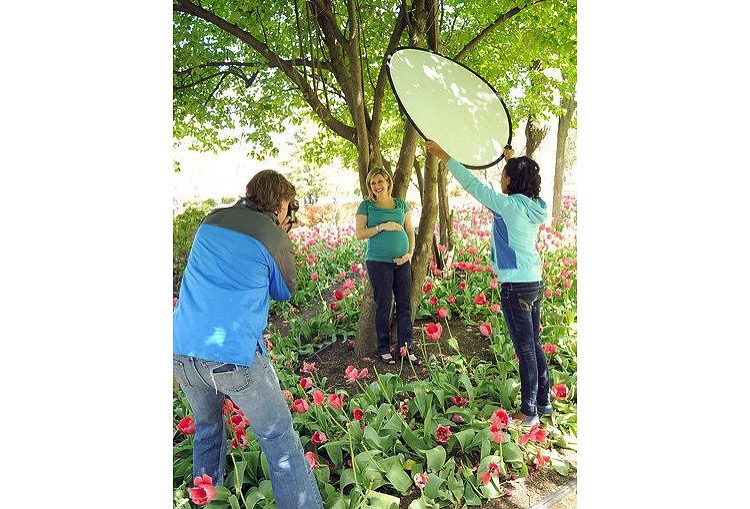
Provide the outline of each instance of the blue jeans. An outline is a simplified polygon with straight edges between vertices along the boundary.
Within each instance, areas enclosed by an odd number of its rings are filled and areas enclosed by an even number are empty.
[[[400,265],[390,262],[368,261],[366,263],[368,275],[373,292],[373,298],[375,306],[375,327],[377,338],[377,348],[379,356],[390,352],[390,314],[392,298],[395,295],[395,313],[396,317],[399,351],[402,346],[407,346],[409,353],[413,351],[412,317],[411,304],[411,266],[410,261]]]
[[[206,473],[212,477],[215,486],[223,483],[227,444],[227,436],[222,408],[225,395],[229,396],[248,418],[249,423],[270,466],[270,478],[277,507],[283,509],[324,508],[317,483],[306,458],[298,435],[293,428],[290,411],[282,395],[276,373],[266,357],[257,350],[252,365],[248,367],[175,354],[173,358],[175,375],[194,413],[195,431],[193,450],[193,478]]]
[[[540,343],[540,311],[544,288],[543,281],[527,283],[501,283],[501,302],[503,314],[513,343],[515,352],[519,359],[519,367],[521,386],[521,412],[527,415],[532,416],[537,414],[536,406],[546,406],[550,404],[550,392],[548,368],[546,358]]]

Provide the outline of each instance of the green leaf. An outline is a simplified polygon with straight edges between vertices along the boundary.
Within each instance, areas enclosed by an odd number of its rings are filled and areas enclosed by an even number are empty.
[[[446,451],[444,447],[440,446],[437,446],[425,452],[427,461],[427,467],[428,471],[437,472],[442,468],[445,463],[446,457]]]
[[[348,486],[352,484],[356,484],[353,469],[347,468],[342,471],[339,483],[339,486],[341,490],[345,489]]]
[[[375,430],[371,426],[367,425],[364,430],[364,442],[367,447],[381,451],[384,449],[381,438]]]
[[[428,413],[428,410],[432,408],[432,404],[433,394],[422,389],[415,392],[415,396],[414,401],[420,414],[424,417],[426,417]]]
[[[486,438],[482,438],[481,445],[481,457],[485,457],[489,455],[491,450],[492,450],[492,443],[489,438],[484,437]]]
[[[368,507],[372,509],[399,509],[400,499],[397,497],[375,491],[368,491],[366,497],[366,501],[369,505]]]
[[[215,486],[216,492],[216,496],[214,500],[219,501],[226,501],[229,497],[231,494],[230,490],[226,487],[221,485],[217,485],[219,486]]]
[[[502,445],[503,460],[507,463],[510,463],[517,467],[524,463],[523,458],[523,454],[520,448],[517,443],[511,442],[504,442]]]
[[[469,506],[481,506],[481,499],[477,494],[474,487],[467,483],[465,487],[464,492],[463,498],[465,503]]]
[[[314,475],[318,482],[323,483],[327,483],[330,479],[330,468],[326,465],[324,466],[319,466],[312,470]]]
[[[248,462],[242,461],[237,461],[234,468],[228,472],[228,479],[236,491],[240,491],[244,480],[245,470]]]
[[[444,483],[444,480],[436,474],[430,473],[428,476],[428,480],[425,486],[424,491],[425,496],[431,499],[438,499],[446,495],[438,488]]]
[[[402,467],[396,464],[391,464],[387,469],[385,473],[386,477],[397,491],[403,495],[407,495],[412,485],[412,480],[405,472]]]
[[[564,476],[568,476],[570,472],[570,463],[566,461],[561,461],[554,458],[551,461],[551,466],[554,471]]]
[[[404,424],[404,427],[402,431],[402,437],[404,441],[410,447],[417,453],[422,453],[430,447],[420,438],[416,435]]]
[[[428,503],[424,498],[420,498],[413,500],[409,505],[407,509],[430,509],[434,506],[433,505]]]
[[[342,467],[343,465],[342,443],[341,441],[330,442],[320,447],[325,450],[336,467]]]
[[[266,498],[257,488],[253,488],[252,490],[245,495],[245,500],[247,504],[246,509],[252,509],[257,503]]]
[[[457,353],[459,354],[461,353],[457,339],[453,336],[449,336],[447,342],[450,347]]]
[[[459,500],[463,497],[464,487],[464,482],[454,475],[449,475],[446,480],[447,482],[447,486],[453,496],[454,500]]]
[[[237,498],[233,493],[228,499],[229,505],[230,505],[232,509],[240,509],[240,507],[239,502]]]
[[[397,432],[401,430],[403,426],[403,420],[398,414],[392,413],[390,417],[380,428],[381,432],[384,430],[393,430]]]
[[[472,400],[474,399],[474,388],[468,376],[464,373],[462,373],[459,378],[463,387],[466,391],[469,399]]]
[[[471,445],[473,439],[476,434],[476,431],[472,429],[467,429],[460,431],[453,434],[459,442],[462,452],[466,452],[467,448]]]
[[[325,500],[325,504],[328,509],[347,509],[348,505],[347,501],[341,494],[337,493],[326,499]]]

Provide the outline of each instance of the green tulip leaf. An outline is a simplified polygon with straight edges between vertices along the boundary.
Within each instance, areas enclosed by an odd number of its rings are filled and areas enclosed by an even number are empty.
[[[330,468],[327,465],[323,466],[319,466],[312,470],[315,477],[319,483],[327,483],[330,478]]]
[[[428,471],[434,472],[438,472],[442,468],[445,463],[446,457],[446,451],[444,447],[440,446],[437,446],[425,452],[427,461],[427,467]]]
[[[402,437],[404,441],[408,445],[416,452],[421,453],[430,447],[420,438],[416,435],[404,424],[404,427],[402,431]]]
[[[399,509],[400,499],[397,497],[375,491],[368,491],[366,495],[366,502],[368,505],[364,506],[372,509]]]
[[[353,470],[354,469],[348,468],[342,471],[339,482],[339,486],[341,490],[345,489],[348,486],[352,484],[356,484],[356,482]]]
[[[327,452],[331,460],[335,466],[339,468],[343,466],[342,442],[330,442],[320,447]]]
[[[474,399],[474,388],[467,374],[462,373],[459,378],[462,385],[466,391],[470,401]]]
[[[444,498],[445,494],[438,488],[444,483],[444,480],[439,476],[432,473],[428,475],[428,480],[425,486],[424,491],[425,496],[431,499],[435,499]]]
[[[369,425],[364,428],[364,437],[363,437],[365,445],[369,448],[378,450],[382,451],[384,448],[380,437],[376,431]]]
[[[524,463],[523,458],[523,454],[520,448],[517,443],[511,442],[504,442],[502,445],[503,460],[507,463],[511,463],[515,466],[517,466]]]
[[[472,443],[473,438],[476,434],[476,431],[472,429],[467,429],[460,431],[453,434],[459,442],[462,452],[466,452],[466,451]]]
[[[392,462],[389,466],[383,465],[384,468],[386,468],[385,475],[395,489],[403,495],[407,495],[412,485],[412,480],[405,472],[401,466],[396,463]]]

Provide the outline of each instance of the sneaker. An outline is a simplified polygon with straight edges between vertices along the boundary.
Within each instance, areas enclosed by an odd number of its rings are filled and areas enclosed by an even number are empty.
[[[511,417],[515,423],[522,427],[531,427],[539,423],[539,415],[537,414],[523,418],[521,417],[525,415],[520,412],[515,412]]]
[[[538,405],[536,407],[538,415],[539,414],[545,415],[547,416],[552,415],[553,411],[553,408],[551,404],[547,404],[549,405],[542,406]]]

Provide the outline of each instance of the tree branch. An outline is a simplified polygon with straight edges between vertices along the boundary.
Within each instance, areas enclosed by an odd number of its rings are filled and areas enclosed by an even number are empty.
[[[190,74],[197,69],[213,67],[221,67],[226,66],[243,67],[266,68],[271,69],[280,67],[280,65],[273,63],[251,62],[243,62],[231,61],[221,62],[211,61],[181,70],[174,70],[173,75],[179,75]],[[316,63],[308,59],[290,59],[292,60],[278,59],[282,62],[295,67],[301,66],[308,67],[315,69],[321,69],[330,70],[330,64],[327,62]]]
[[[523,7],[514,7],[495,20],[464,46],[454,57],[455,60],[460,61],[470,52],[487,36],[503,23],[517,14],[522,10],[546,0],[535,0]]]
[[[377,82],[374,90],[374,94],[372,114],[372,132],[379,132],[382,119],[382,105],[384,98],[387,79],[386,60],[387,56],[384,56],[378,75]],[[405,8],[404,2],[402,2],[388,45],[384,54],[387,55],[398,46],[399,42],[406,27]]]
[[[304,99],[325,125],[333,132],[352,143],[356,143],[356,132],[353,127],[345,124],[334,117],[330,110],[323,105],[308,83],[294,68],[291,61],[283,60],[264,43],[248,32],[218,16],[214,13],[188,0],[176,0],[175,10],[189,14],[201,19],[234,36],[252,48],[268,61],[270,66],[279,68],[300,90]]]

